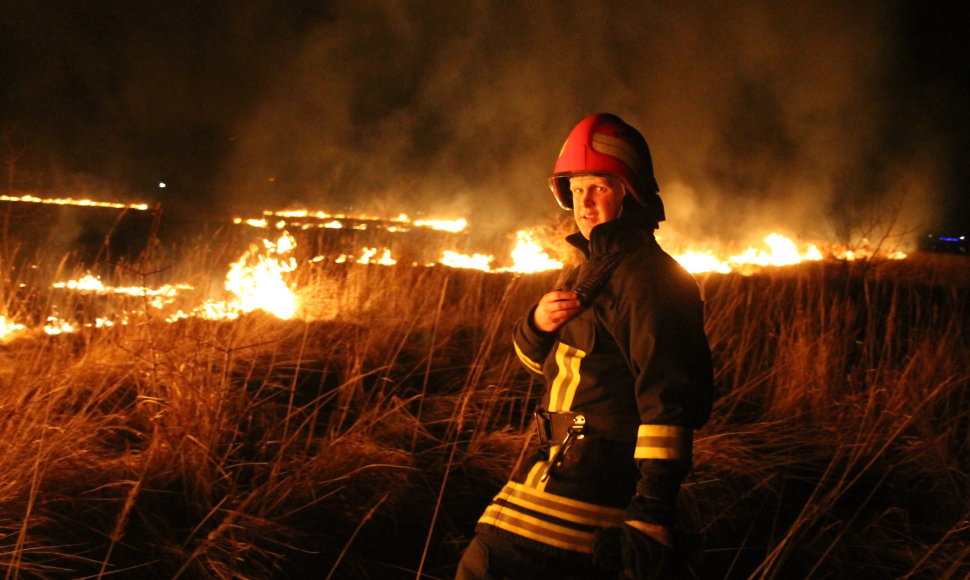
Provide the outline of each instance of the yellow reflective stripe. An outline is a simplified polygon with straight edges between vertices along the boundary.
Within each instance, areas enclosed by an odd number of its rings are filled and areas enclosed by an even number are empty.
[[[567,373],[567,367],[565,363],[565,354],[570,347],[566,344],[559,342],[555,354],[555,360],[558,370],[557,374],[552,383],[550,390],[550,398],[547,410],[551,412],[557,412],[562,410],[558,408],[559,393],[562,385]]]
[[[541,477],[545,472],[549,462],[547,461],[541,461],[535,463],[530,470],[525,481],[525,485],[541,491],[544,490],[549,480],[541,481]]]
[[[558,370],[557,375],[553,380],[550,392],[548,411],[553,412],[564,412],[569,410],[580,380],[580,367],[581,361],[587,354],[583,351],[560,342],[555,353],[555,358]]]
[[[527,369],[538,374],[542,374],[542,368],[541,363],[533,360],[524,354],[513,338],[513,344],[515,352],[521,362],[525,365]]]
[[[592,553],[593,547],[594,533],[575,530],[508,509],[504,509],[500,506],[493,504],[486,509],[479,522],[492,525],[505,530],[545,544],[563,549],[585,553]]]
[[[625,510],[620,508],[612,508],[559,496],[548,492],[537,490],[515,482],[509,482],[494,499],[503,499],[514,506],[518,506],[563,520],[580,524],[601,527],[609,527],[621,525],[625,517]]]
[[[640,164],[639,156],[630,143],[620,138],[601,133],[595,133],[592,138],[592,148],[597,152],[615,157],[619,159],[630,168],[635,170]]]
[[[692,430],[680,426],[643,424],[639,426],[637,444],[634,457],[638,459],[659,459],[690,460],[692,451]]]

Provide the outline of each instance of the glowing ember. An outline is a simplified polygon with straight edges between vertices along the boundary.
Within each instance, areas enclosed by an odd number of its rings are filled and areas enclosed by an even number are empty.
[[[132,209],[144,211],[148,209],[148,204],[129,204],[105,202],[84,199],[64,198],[44,198],[28,195],[17,197],[4,195],[0,195],[0,201],[34,203],[91,207],[96,207],[120,209]]]
[[[58,335],[64,333],[75,332],[75,326],[68,322],[55,316],[49,316],[43,329],[46,334],[53,335]]]
[[[89,291],[100,292],[104,290],[104,286],[98,277],[88,274],[80,279],[68,281],[69,282],[56,283],[52,285],[55,288],[64,288],[81,291]]]
[[[377,248],[364,248],[362,257],[357,262],[361,264],[369,264],[371,263],[383,265],[394,265],[398,262],[391,257],[391,253],[389,249],[384,249],[380,256],[375,258],[378,252]]]
[[[341,254],[334,259],[334,263],[341,264],[347,263],[368,264],[375,264],[389,266],[397,264],[397,260],[393,258],[390,250],[386,248],[379,252],[378,248],[363,248],[359,258],[353,255]],[[315,263],[329,259],[325,256],[318,256],[309,261]]]
[[[906,258],[907,254],[901,251],[891,251],[881,252],[871,247],[868,239],[862,239],[859,246],[853,249],[841,248],[832,251],[833,255],[838,259],[850,261],[855,260],[869,259],[878,256],[894,260],[901,260]]]
[[[266,219],[244,219],[236,216],[233,220],[234,224],[245,224],[253,227],[262,228],[268,228],[268,223]]]

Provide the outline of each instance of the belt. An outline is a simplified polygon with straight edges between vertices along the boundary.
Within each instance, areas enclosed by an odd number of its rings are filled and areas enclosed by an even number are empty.
[[[635,416],[627,417],[619,417],[609,414],[595,414],[580,412],[549,412],[541,409],[535,412],[536,422],[540,443],[551,441],[558,443],[572,430],[577,430],[581,424],[583,436],[590,436],[621,441],[636,441],[639,424],[639,418]]]

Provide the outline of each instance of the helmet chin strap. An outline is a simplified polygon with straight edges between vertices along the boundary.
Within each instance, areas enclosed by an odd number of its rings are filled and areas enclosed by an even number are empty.
[[[618,219],[623,215],[624,207],[624,202],[627,196],[631,194],[624,184],[623,189],[623,195],[620,201],[620,207],[619,211],[614,219]]]

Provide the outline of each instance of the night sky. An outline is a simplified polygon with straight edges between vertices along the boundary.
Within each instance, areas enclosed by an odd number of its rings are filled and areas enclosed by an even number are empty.
[[[970,35],[958,3],[874,0],[803,2],[708,2],[360,1],[326,2],[268,0],[148,1],[1,0],[0,10],[0,140],[7,191],[160,203],[168,214],[232,215],[287,208],[468,218],[473,227],[515,228],[535,225],[558,211],[544,183],[566,134],[579,119],[593,112],[613,111],[641,129],[650,143],[669,219],[661,230],[688,236],[757,236],[777,228],[791,235],[832,239],[891,222],[900,231],[970,233]]]

